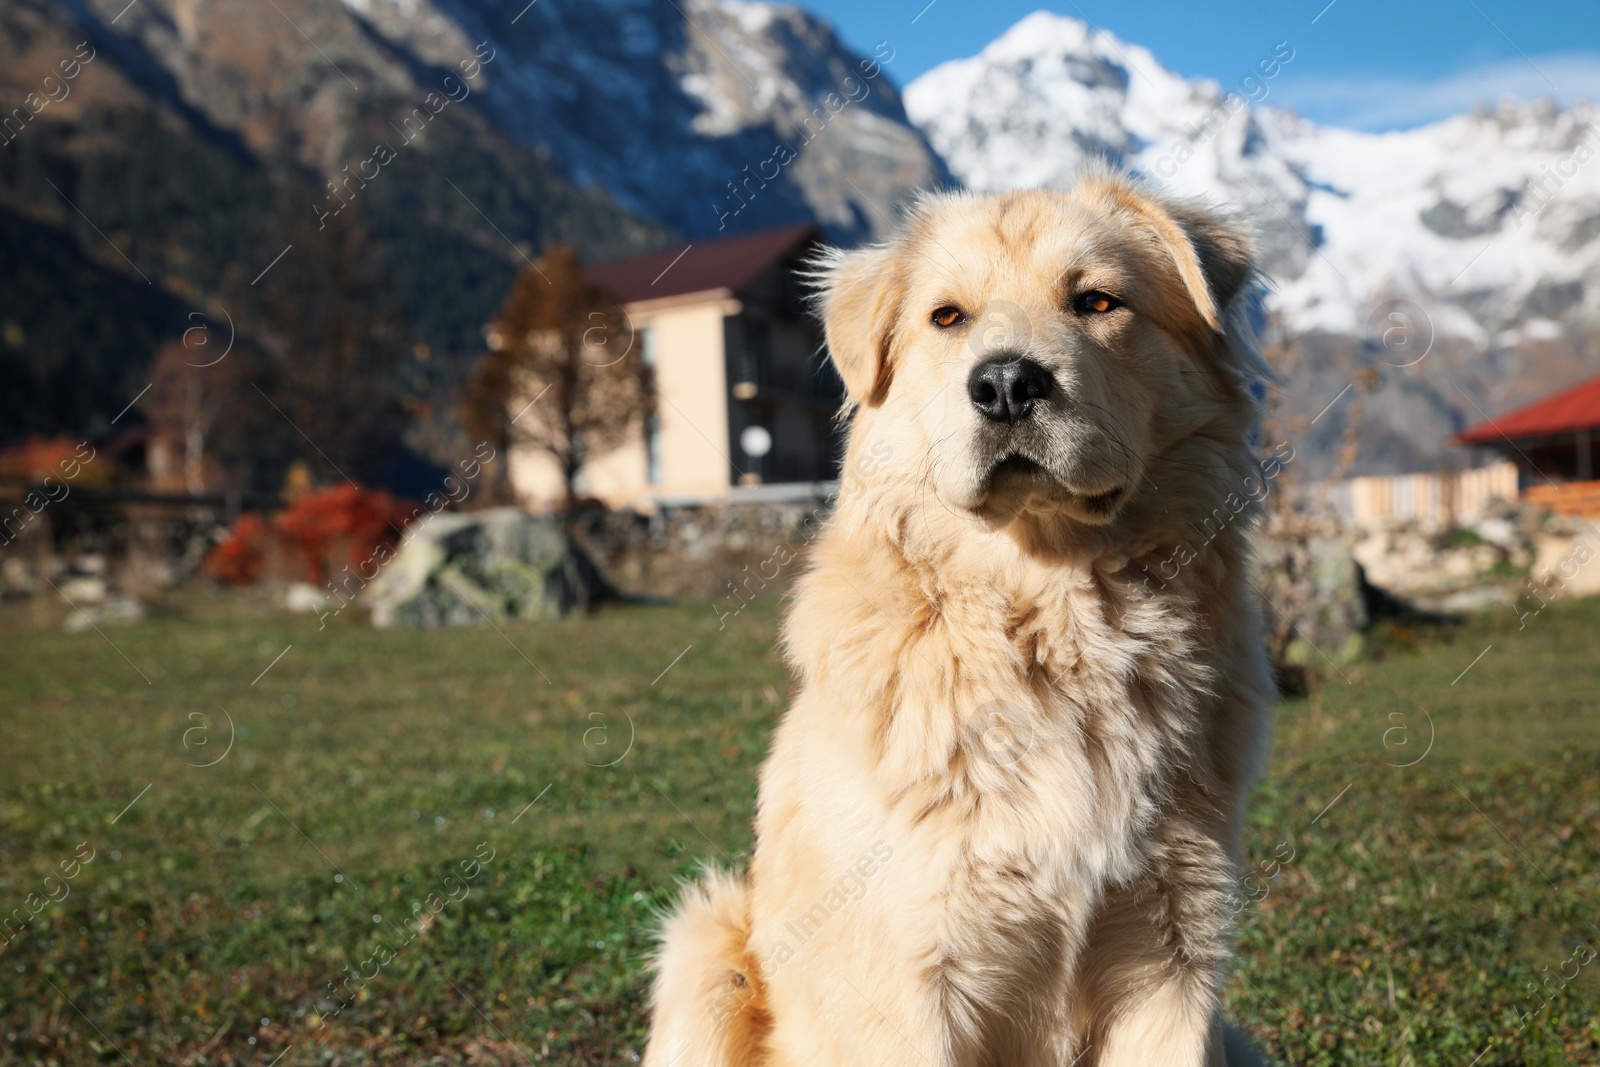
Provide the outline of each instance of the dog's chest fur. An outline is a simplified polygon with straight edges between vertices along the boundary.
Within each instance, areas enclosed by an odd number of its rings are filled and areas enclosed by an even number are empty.
[[[788,624],[788,645],[808,685],[821,687],[866,749],[867,785],[912,838],[927,840],[930,860],[977,892],[1007,893],[1020,878],[1029,883],[1028,900],[1062,886],[1103,885],[1133,877],[1142,863],[1142,841],[1169,791],[1174,769],[1204,762],[1196,731],[1212,676],[1187,585],[1156,593],[1119,575],[1104,575],[1090,566],[1049,566],[1021,558],[988,561],[953,553],[935,562],[915,564],[896,551],[881,551],[869,559],[829,559],[809,576]],[[988,566],[988,580],[973,581],[966,567]]]
[[[900,929],[894,936],[942,990],[963,1031],[983,1045],[1005,1018],[1024,1020],[1020,1032],[1051,1030],[1039,1013],[1061,1010],[1091,919],[1104,898],[1148,869],[1157,827],[1176,793],[1192,803],[1194,778],[1208,762],[1203,720],[1217,698],[1203,587],[1228,580],[1216,567],[1199,564],[1159,591],[1091,564],[1048,566],[1016,553],[1008,559],[978,547],[919,564],[891,545],[862,553],[860,537],[819,545],[818,560],[803,582],[786,628],[786,642],[806,689],[778,744],[810,736],[800,747],[830,764],[825,821],[847,819],[852,809],[871,812],[865,840],[881,835],[894,848],[894,898],[907,914],[941,917],[931,926]],[[800,796],[764,786],[763,804],[779,811]],[[1038,1058],[1016,1050],[1015,1063]],[[893,907],[879,920],[895,924]]]

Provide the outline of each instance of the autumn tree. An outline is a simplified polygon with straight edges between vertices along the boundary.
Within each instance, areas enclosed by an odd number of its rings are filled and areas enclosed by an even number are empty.
[[[625,313],[612,299],[584,279],[573,248],[558,245],[518,276],[488,335],[489,351],[466,384],[463,417],[469,431],[501,449],[532,448],[550,457],[562,475],[567,509],[576,501],[578,476],[586,460],[614,450],[641,431],[654,403],[653,377]]]

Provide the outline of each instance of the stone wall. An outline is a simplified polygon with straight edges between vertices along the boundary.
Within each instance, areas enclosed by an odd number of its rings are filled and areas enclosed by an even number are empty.
[[[775,554],[799,556],[825,520],[832,505],[815,500],[807,503],[755,504],[667,508],[647,517],[630,512],[585,511],[574,523],[574,536],[611,582],[625,593],[714,601],[733,594],[747,570],[758,572]]]

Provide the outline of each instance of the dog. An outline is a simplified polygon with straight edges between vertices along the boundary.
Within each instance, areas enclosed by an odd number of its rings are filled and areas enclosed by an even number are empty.
[[[663,922],[645,1067],[1151,1067],[1211,1067],[1255,1061],[1219,1016],[1219,988],[1229,946],[1245,796],[1261,755],[1273,688],[1246,564],[1262,469],[1250,446],[1261,383],[1273,377],[1254,343],[1248,309],[1257,287],[1250,240],[1239,225],[1198,203],[1167,198],[1105,170],[1083,175],[1069,191],[929,195],[912,208],[895,238],[857,251],[825,251],[813,274],[828,350],[847,390],[851,423],[838,503],[798,582],[782,635],[798,689],[760,773],[756,839],[747,879],[710,871]]]

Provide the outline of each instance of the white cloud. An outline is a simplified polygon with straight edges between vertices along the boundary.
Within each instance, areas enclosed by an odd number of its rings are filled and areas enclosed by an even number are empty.
[[[1370,130],[1402,129],[1417,126],[1468,111],[1480,104],[1493,105],[1507,97],[1528,101],[1548,96],[1564,106],[1579,100],[1600,101],[1600,53],[1569,53],[1497,61],[1435,79],[1395,76],[1352,78],[1284,78],[1267,104],[1291,108],[1320,123]]]

